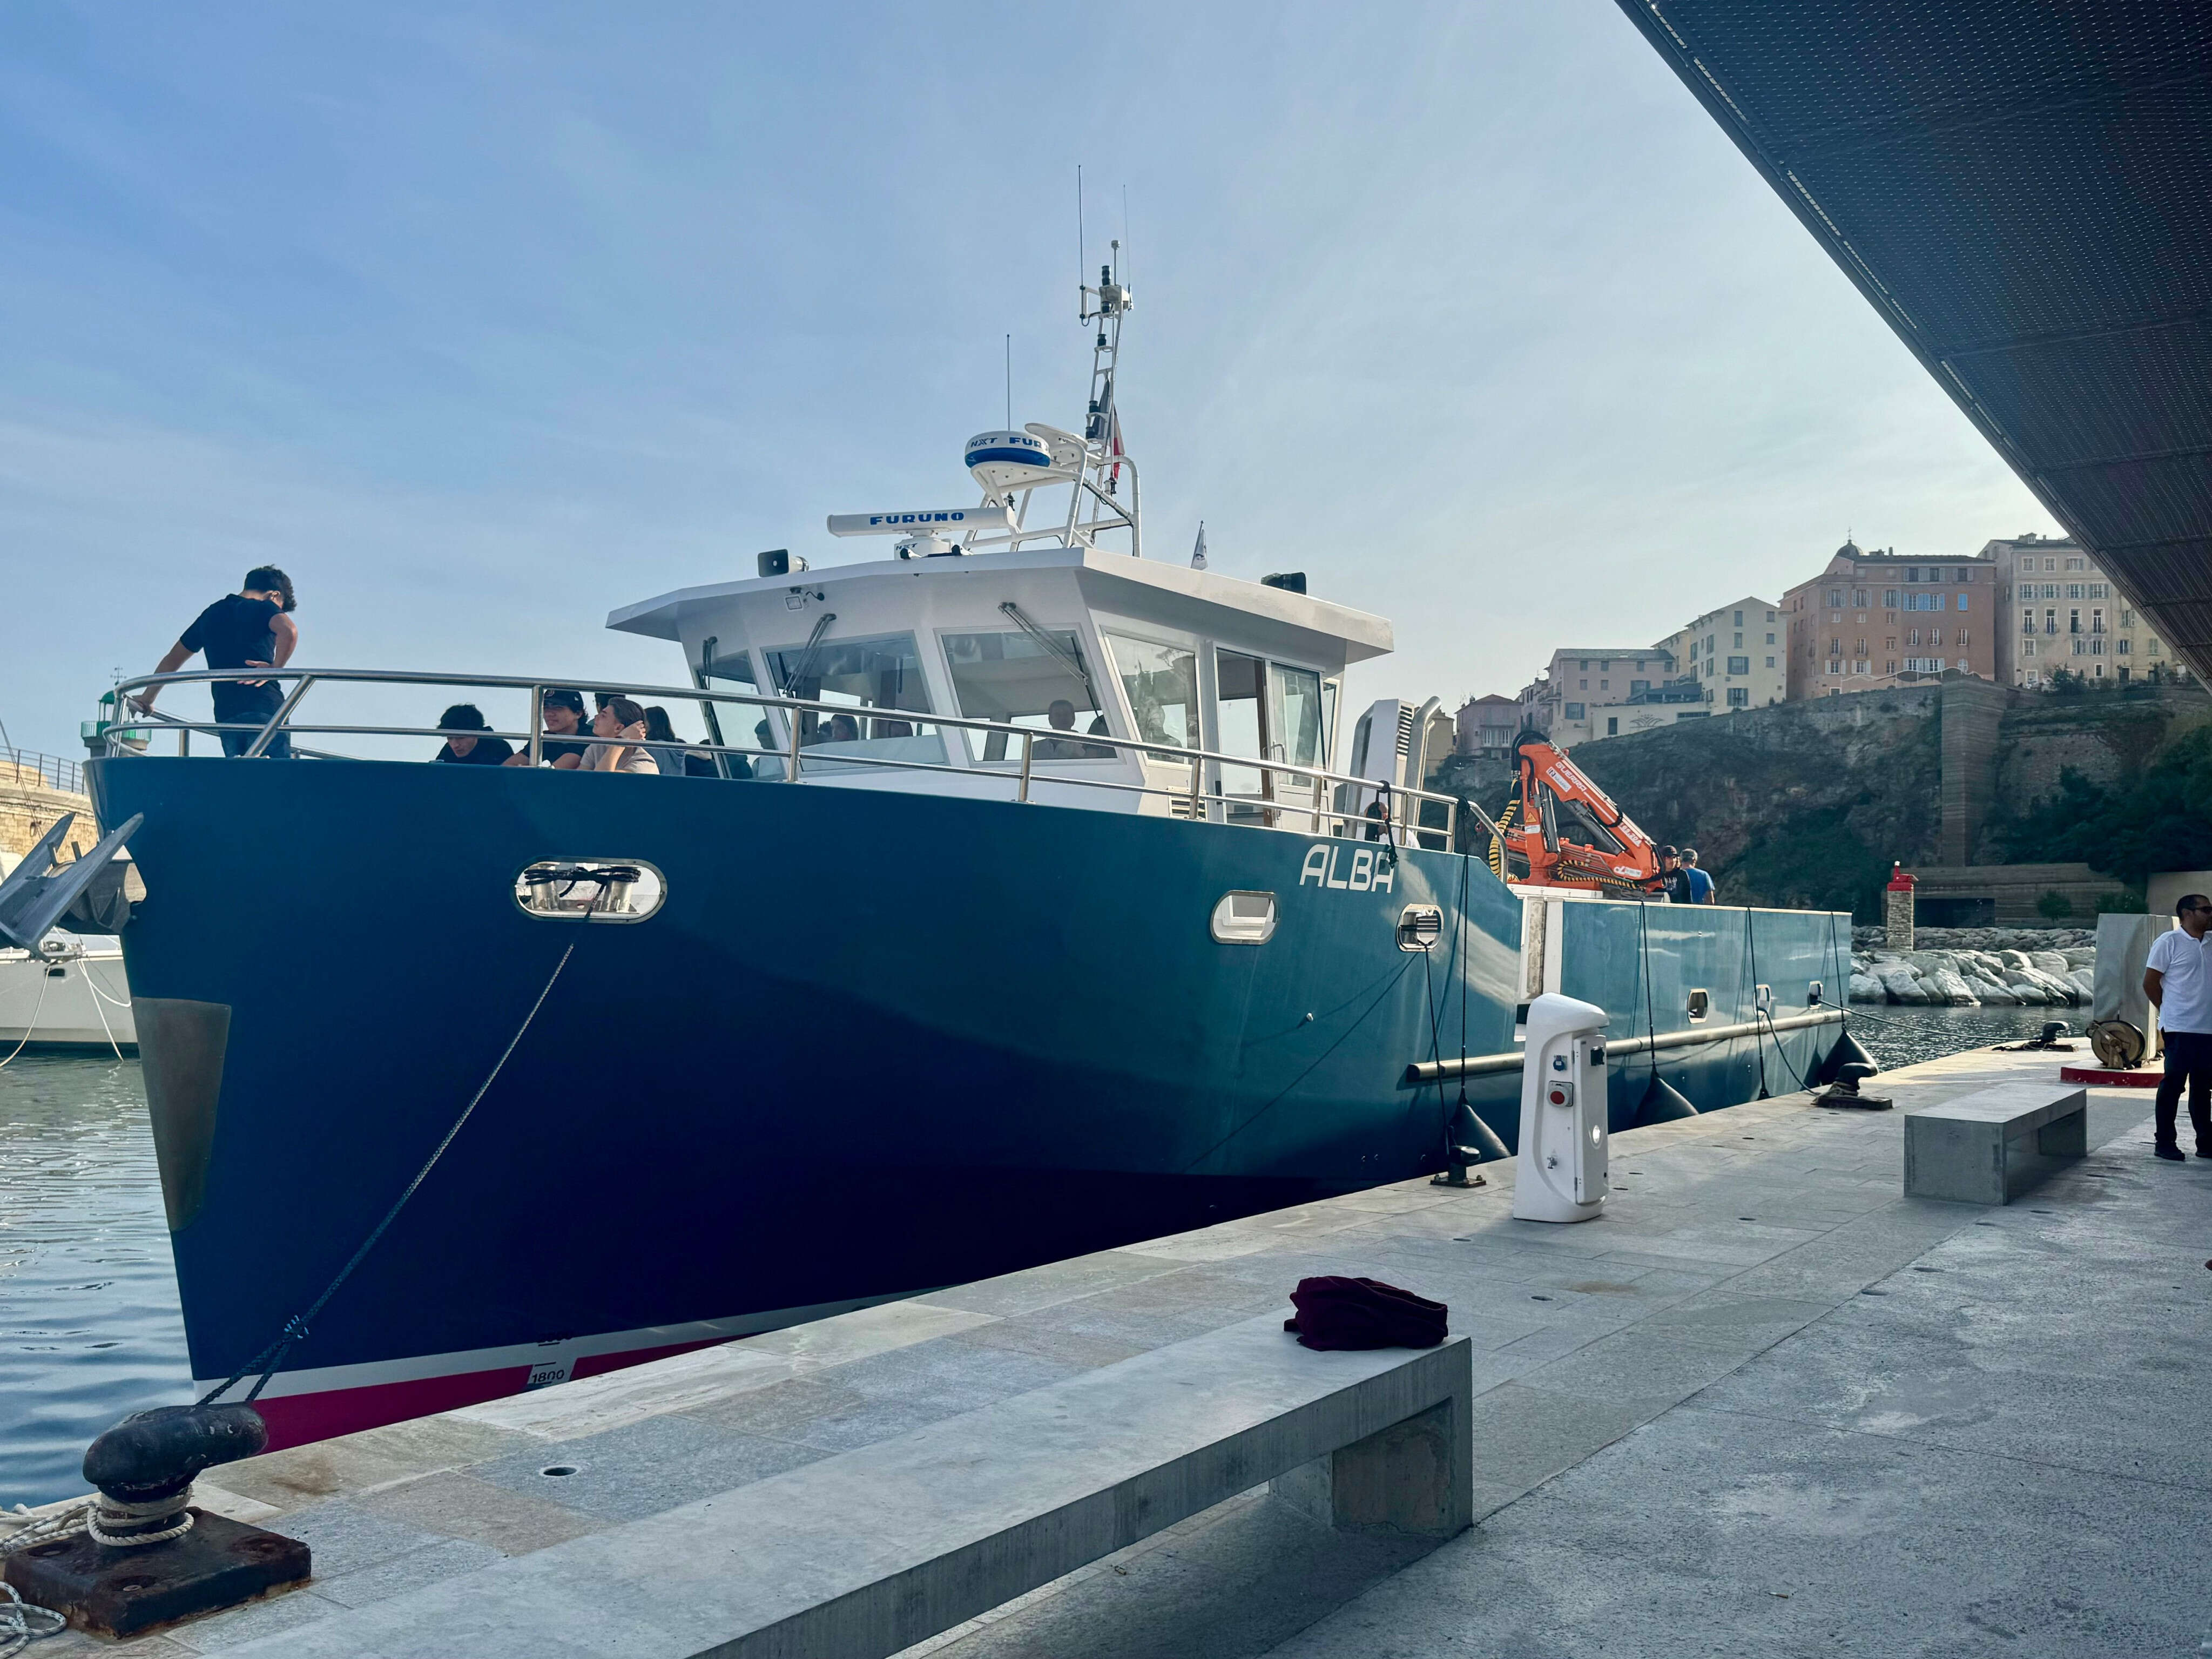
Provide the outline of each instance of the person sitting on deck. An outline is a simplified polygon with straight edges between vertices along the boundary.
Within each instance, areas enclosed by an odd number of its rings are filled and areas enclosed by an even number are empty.
[[[648,751],[659,771],[664,775],[683,775],[688,771],[688,757],[682,740],[674,731],[670,715],[665,707],[647,705],[644,709],[647,736],[653,745]]]
[[[584,728],[584,705],[581,693],[571,689],[555,688],[545,690],[542,702],[542,717],[546,735],[540,745],[544,763],[559,769],[576,769],[589,746]],[[531,762],[526,750],[512,756],[504,764],[527,766]]]
[[[647,727],[644,708],[629,698],[617,696],[610,698],[593,718],[592,732],[603,741],[592,743],[585,751],[577,769],[599,772],[625,772],[656,775],[660,772],[649,749],[644,745]]]
[[[475,705],[465,703],[449,707],[440,718],[439,729],[447,735],[446,744],[433,758],[434,763],[483,765],[503,765],[514,753],[512,745],[503,738],[471,735],[489,730],[484,716]]]
[[[858,741],[860,734],[857,720],[852,714],[840,713],[832,716],[826,729],[826,734],[822,740],[830,743],[843,743]]]

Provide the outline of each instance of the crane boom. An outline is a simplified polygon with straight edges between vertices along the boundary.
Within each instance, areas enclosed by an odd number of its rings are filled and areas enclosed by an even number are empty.
[[[1518,773],[1516,796],[1499,821],[1508,827],[1498,839],[1501,875],[1510,854],[1525,863],[1527,884],[1603,891],[1653,891],[1662,877],[1651,839],[1561,750],[1538,734],[1528,732],[1516,744]]]

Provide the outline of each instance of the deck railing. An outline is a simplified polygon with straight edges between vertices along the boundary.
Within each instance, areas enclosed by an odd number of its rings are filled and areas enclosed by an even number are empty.
[[[154,732],[177,735],[177,754],[189,757],[192,735],[251,734],[240,758],[263,758],[276,737],[493,738],[523,744],[531,766],[542,763],[545,743],[605,742],[589,732],[550,734],[542,723],[545,692],[580,684],[602,695],[697,703],[703,710],[737,706],[782,715],[785,738],[774,750],[714,742],[632,744],[714,757],[726,776],[738,776],[733,763],[776,765],[782,783],[820,779],[830,766],[1005,780],[1018,803],[1076,788],[1164,799],[1174,817],[1297,830],[1334,838],[1363,836],[1439,850],[1455,846],[1459,801],[1453,796],[1275,760],[1085,732],[1030,727],[915,710],[874,708],[720,688],[405,671],[331,669],[272,672],[268,679],[292,683],[275,713],[264,722],[193,720],[143,708],[132,699],[149,688],[237,679],[236,672],[195,671],[125,680],[103,707],[99,742],[112,757],[143,753]],[[532,714],[527,731],[462,731],[417,726],[304,723],[299,712],[312,689],[337,684],[526,691]],[[807,740],[805,714],[816,715],[817,731],[837,716],[998,736],[1019,760],[964,764],[869,754],[840,755],[835,743]],[[1036,753],[1042,742],[1138,757],[1139,781],[1082,775],[1061,755]],[[1257,791],[1227,791],[1224,775],[1259,778]],[[294,754],[317,761],[352,758],[291,743]]]

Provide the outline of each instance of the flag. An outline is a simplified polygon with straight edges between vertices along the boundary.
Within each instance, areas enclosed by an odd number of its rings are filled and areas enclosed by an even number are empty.
[[[1193,568],[1202,570],[1207,568],[1206,545],[1204,525],[1201,520],[1198,531],[1196,541],[1190,562]]]

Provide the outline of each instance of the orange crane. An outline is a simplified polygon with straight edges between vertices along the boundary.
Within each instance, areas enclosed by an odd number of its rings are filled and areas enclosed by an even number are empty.
[[[1504,879],[1513,879],[1512,861],[1518,859],[1527,872],[1517,878],[1528,884],[1621,893],[1655,891],[1662,878],[1650,838],[1563,753],[1533,732],[1516,741],[1518,778],[1515,795],[1497,823],[1488,823],[1492,833],[1492,866]]]

